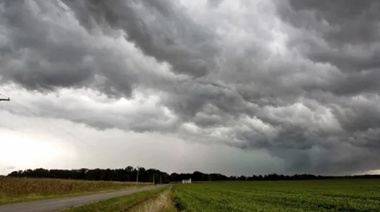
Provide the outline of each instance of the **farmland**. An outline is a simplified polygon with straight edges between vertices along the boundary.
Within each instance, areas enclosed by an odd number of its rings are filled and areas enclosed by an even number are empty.
[[[66,209],[71,211],[149,211],[153,208],[162,208],[156,211],[242,211],[349,211],[360,211],[365,212],[380,211],[380,179],[335,179],[331,180],[268,181],[236,181],[214,182],[204,182],[189,184],[173,184],[171,188],[166,186],[146,191],[138,192],[130,195],[118,197],[82,206]],[[33,200],[64,196],[70,196],[80,194],[122,189],[135,186],[135,183],[130,183],[95,181],[69,180],[18,178],[0,178],[0,204],[12,202]]]
[[[123,189],[130,187],[134,187],[136,183],[130,182],[124,182],[94,181],[72,180],[46,179],[18,178],[0,177],[0,204],[2,204],[14,202],[27,201],[57,197],[65,196],[69,196],[83,194],[96,192]],[[141,186],[146,185],[151,185],[148,183],[140,183]]]
[[[294,181],[272,181],[250,182],[219,182],[207,183],[179,184],[174,186],[174,191],[177,206],[180,210],[191,211],[277,211],[376,211],[380,211],[380,180],[355,180],[342,179],[338,180],[326,180]]]

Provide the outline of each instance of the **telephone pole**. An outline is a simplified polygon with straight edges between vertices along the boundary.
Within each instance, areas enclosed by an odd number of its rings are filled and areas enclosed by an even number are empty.
[[[138,188],[138,184],[139,172],[139,168],[141,167],[137,167],[137,172],[136,181],[136,185]]]

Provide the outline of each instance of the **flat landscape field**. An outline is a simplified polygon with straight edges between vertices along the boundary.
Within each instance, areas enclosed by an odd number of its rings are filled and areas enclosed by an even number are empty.
[[[181,211],[216,211],[220,212],[225,211],[231,212],[236,211],[306,211],[350,211],[370,212],[380,211],[380,180],[370,179],[338,179],[336,180],[319,180],[297,181],[273,181],[227,182],[196,183],[190,184],[178,184],[174,186],[174,191],[176,206]]]
[[[70,180],[54,179],[19,178],[18,178],[0,177],[0,205],[3,204],[16,202],[29,201],[59,197],[79,195],[83,194],[96,193],[106,191],[111,191],[135,187],[137,185],[133,182],[121,182],[99,181]],[[139,183],[139,186],[151,185],[151,183]]]

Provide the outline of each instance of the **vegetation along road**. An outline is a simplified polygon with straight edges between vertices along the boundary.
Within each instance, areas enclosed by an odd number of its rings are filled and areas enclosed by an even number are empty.
[[[70,197],[52,199],[35,201],[31,202],[15,203],[3,205],[0,206],[0,211],[14,212],[18,212],[25,211],[32,212],[55,211],[76,206],[87,204],[116,197],[124,196],[132,194],[139,192],[144,191],[155,189],[161,187],[168,186],[166,185],[161,185],[157,186],[148,186],[141,188],[121,190],[112,192],[103,193]]]

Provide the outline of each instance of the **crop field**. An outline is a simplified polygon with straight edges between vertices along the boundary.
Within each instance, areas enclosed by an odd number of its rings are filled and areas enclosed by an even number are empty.
[[[174,192],[176,204],[180,211],[229,211],[250,211],[328,211],[356,211],[361,212],[380,211],[380,180],[362,180],[341,179],[337,180],[320,180],[298,181],[270,181],[248,182],[220,182],[206,183],[178,184],[174,186]]]
[[[70,180],[50,179],[17,178],[16,178],[0,177],[0,204],[15,202],[26,201],[49,198],[65,196],[69,196],[102,191],[108,191],[122,189],[135,186],[135,182],[119,182],[97,181]],[[149,183],[139,183],[139,186],[152,185]]]

